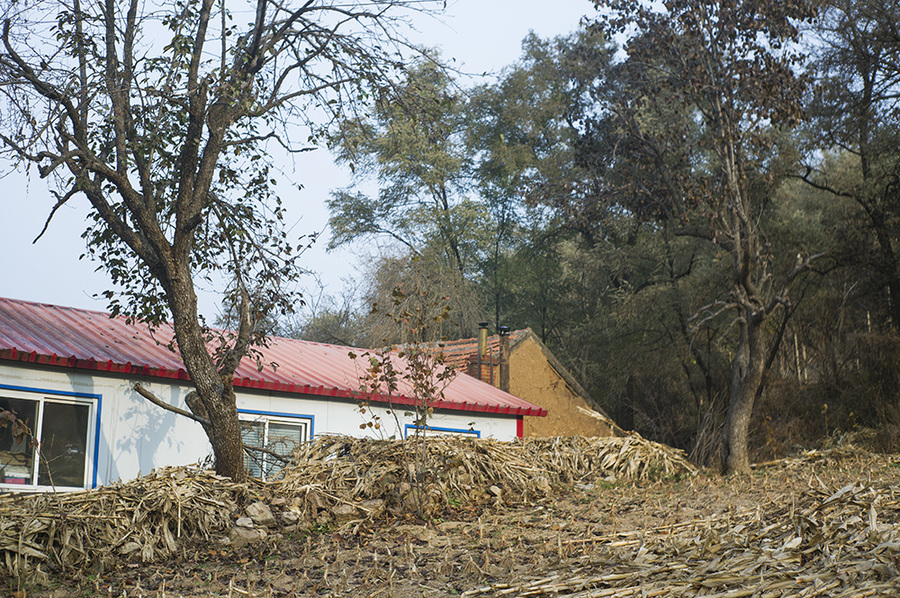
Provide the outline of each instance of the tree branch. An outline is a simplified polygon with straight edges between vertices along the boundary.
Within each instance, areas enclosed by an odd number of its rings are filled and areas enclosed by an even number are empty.
[[[32,243],[36,243],[43,235],[46,232],[53,217],[59,208],[64,205],[67,201],[77,193],[77,189],[73,187],[74,188],[70,189],[62,196],[55,192],[51,191],[51,193],[59,199],[52,209],[46,220],[44,225],[40,232]]]
[[[166,410],[188,418],[201,424],[205,428],[211,425],[209,420],[198,416],[192,413],[169,404],[156,397],[153,393],[146,389],[139,383],[135,383],[133,389],[150,402]]]

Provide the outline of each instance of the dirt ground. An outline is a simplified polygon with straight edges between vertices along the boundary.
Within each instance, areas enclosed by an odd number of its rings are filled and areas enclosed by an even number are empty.
[[[838,458],[802,460],[761,468],[749,475],[725,478],[710,474],[638,484],[628,482],[579,484],[528,504],[508,507],[501,503],[475,513],[463,504],[430,521],[391,518],[352,527],[318,529],[310,533],[283,533],[275,529],[264,542],[237,550],[213,545],[185,545],[177,557],[154,564],[126,562],[106,571],[44,570],[44,575],[26,580],[8,580],[0,585],[0,596],[60,598],[88,596],[145,597],[242,596],[265,597],[300,596],[533,596],[710,595],[733,596],[766,594],[740,584],[693,582],[661,589],[651,578],[649,564],[637,569],[656,539],[682,529],[699,538],[697,529],[715,530],[712,522],[732,522],[733,529],[747,513],[775,513],[776,525],[787,505],[801,504],[811,491],[823,495],[854,484],[860,496],[873,484],[893,497],[893,489],[900,489],[900,458],[857,454]],[[761,581],[767,570],[785,581],[773,595],[899,595],[900,544],[892,537],[878,545],[886,566],[869,576],[864,567],[856,565],[851,576],[841,578],[842,592],[808,591],[813,585],[802,586],[798,560],[787,575],[784,568],[759,568]],[[882,536],[898,526],[897,509],[883,507],[878,519]],[[709,580],[710,562],[693,559],[678,567],[679,571],[705,568]],[[657,551],[670,569],[679,558],[679,551]],[[609,581],[625,579],[625,587]],[[727,560],[716,569],[728,569]],[[602,574],[625,570],[623,575]]]

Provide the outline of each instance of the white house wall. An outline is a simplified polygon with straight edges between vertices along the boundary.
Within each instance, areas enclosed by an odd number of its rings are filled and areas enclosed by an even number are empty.
[[[190,390],[187,384],[130,377],[126,378],[65,368],[44,368],[15,364],[0,363],[0,395],[25,398],[51,394],[58,396],[71,396],[94,403],[87,448],[89,487],[130,479],[161,466],[197,463],[209,458],[211,448],[200,425],[184,417],[157,407],[136,393],[132,387],[138,381],[159,398],[173,405],[187,409],[184,399]],[[292,397],[271,393],[246,392],[237,389],[238,409],[251,418],[254,414],[306,416],[312,419],[313,435],[330,434],[381,437],[402,437],[412,426],[413,419],[402,407],[396,411],[401,425],[382,406],[361,415],[358,405],[350,400],[323,398],[310,395]],[[489,415],[471,412],[437,412],[428,424],[439,432],[473,433],[483,438],[510,440],[516,438],[517,422],[515,417]],[[380,429],[359,427],[370,420],[373,413],[379,416]],[[0,491],[12,488],[0,483]]]

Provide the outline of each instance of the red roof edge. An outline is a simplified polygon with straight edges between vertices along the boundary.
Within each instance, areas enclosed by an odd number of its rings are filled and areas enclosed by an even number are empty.
[[[0,350],[0,360],[12,361],[96,371],[138,375],[172,380],[189,381],[188,373],[182,368],[176,370],[146,365],[118,364],[111,361],[99,362],[94,359],[78,359],[73,356],[60,358],[56,355],[43,355],[36,352],[24,353],[14,348]],[[389,403],[408,406],[415,404],[414,400],[401,395],[389,397],[378,394],[365,394],[355,391],[324,387],[298,386],[292,383],[269,382],[236,377],[233,383],[235,387],[257,389],[289,393],[342,398],[365,398],[382,404]],[[431,406],[438,409],[501,414],[508,415],[545,417],[548,413],[546,409],[490,405],[442,400],[432,401]]]

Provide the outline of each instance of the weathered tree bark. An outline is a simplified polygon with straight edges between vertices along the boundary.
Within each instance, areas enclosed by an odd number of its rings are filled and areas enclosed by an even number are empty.
[[[763,321],[748,309],[744,309],[739,342],[732,367],[731,396],[726,414],[725,427],[726,454],[724,468],[726,474],[750,472],[749,445],[749,431],[754,403],[763,382],[767,358],[766,335],[762,328]]]
[[[206,336],[199,323],[196,294],[189,275],[183,274],[164,284],[173,316],[173,325],[181,356],[199,398],[199,405],[192,400],[188,405],[193,413],[208,420],[210,424],[205,430],[213,450],[216,472],[237,481],[246,480],[247,474],[243,460],[242,442],[232,377],[234,372],[228,368],[220,373],[204,341]]]

